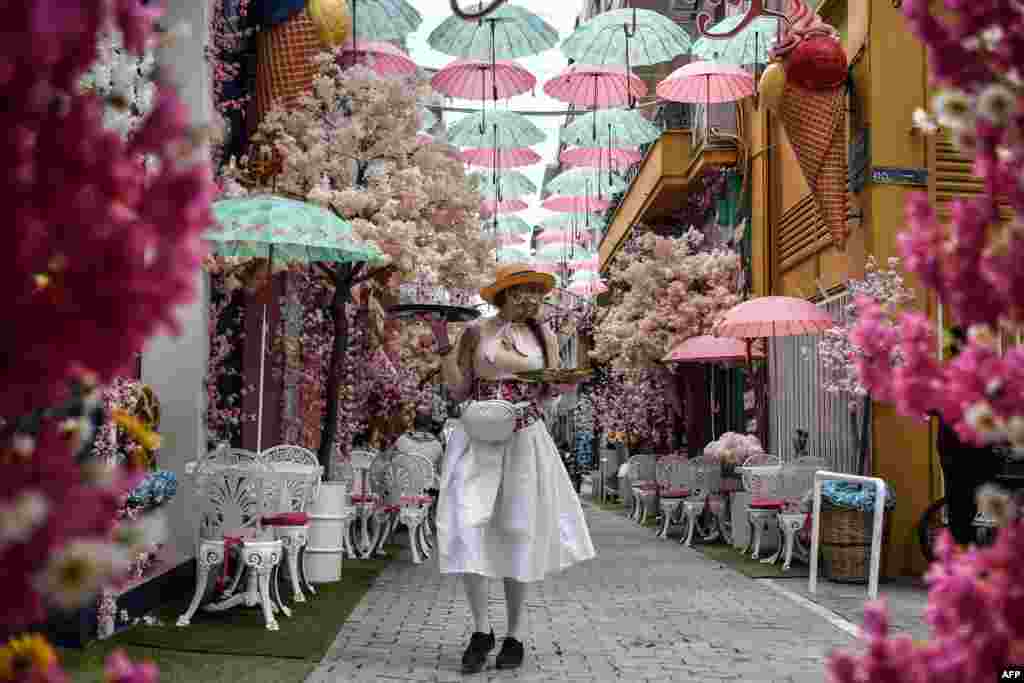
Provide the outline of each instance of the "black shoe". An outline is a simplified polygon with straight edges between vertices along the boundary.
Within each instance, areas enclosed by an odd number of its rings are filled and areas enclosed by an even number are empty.
[[[488,635],[481,632],[474,632],[471,637],[470,642],[462,657],[462,673],[467,674],[478,673],[483,669],[486,663],[489,652],[494,649],[496,643],[493,629]]]
[[[521,641],[511,637],[505,637],[502,647],[496,659],[496,668],[501,669],[511,669],[520,667],[524,658],[524,647]]]

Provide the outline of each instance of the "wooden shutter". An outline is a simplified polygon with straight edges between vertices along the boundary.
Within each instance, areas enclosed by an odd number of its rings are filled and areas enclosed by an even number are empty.
[[[819,212],[813,194],[809,193],[788,210],[780,219],[778,227],[778,253],[780,273],[784,272],[831,245],[832,239],[829,229]]]
[[[982,194],[984,190],[983,181],[974,174],[972,160],[961,154],[948,132],[943,130],[932,137],[929,151],[928,180],[929,196],[939,215],[944,221],[949,219],[950,202],[958,198],[966,198]],[[1007,204],[1002,204],[1000,208],[1004,220],[1008,220],[1012,215]]]

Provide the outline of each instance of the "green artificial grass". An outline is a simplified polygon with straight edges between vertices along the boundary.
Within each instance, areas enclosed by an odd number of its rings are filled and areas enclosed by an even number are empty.
[[[289,602],[293,616],[277,615],[280,631],[266,631],[261,608],[241,606],[221,613],[208,613],[200,609],[187,627],[176,627],[176,620],[187,608],[191,595],[183,595],[161,607],[155,614],[161,625],[152,626],[140,624],[105,642],[187,653],[204,653],[245,657],[267,657],[319,661],[332,643],[341,627],[370,588],[373,582],[390,560],[382,558],[367,560],[344,560],[341,582],[316,585],[317,595],[309,596],[306,603]],[[399,547],[393,546],[387,549],[391,557],[398,553]],[[216,680],[202,677],[192,680]]]
[[[694,542],[693,548],[710,559],[717,561],[753,579],[772,578],[805,578],[809,576],[808,568],[802,564],[794,561],[788,571],[781,571],[781,561],[774,564],[763,564],[758,560],[752,560],[748,557],[741,555],[739,550],[729,545],[717,544],[700,544]]]

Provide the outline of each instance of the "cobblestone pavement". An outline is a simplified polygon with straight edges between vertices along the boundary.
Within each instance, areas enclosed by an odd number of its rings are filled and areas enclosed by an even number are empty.
[[[404,558],[394,561],[384,572],[340,632],[320,666],[307,678],[307,683],[419,681],[557,681],[702,682],[737,681],[767,683],[824,681],[824,655],[836,646],[851,646],[852,637],[783,595],[674,542],[655,539],[652,529],[643,529],[620,514],[584,505],[598,557],[531,586],[527,601],[527,657],[522,668],[513,672],[495,671],[492,658],[486,671],[473,677],[459,674],[460,658],[471,631],[468,608],[457,577],[441,577],[434,561],[415,567]],[[499,644],[504,632],[505,612],[500,581],[491,585],[491,618]]]

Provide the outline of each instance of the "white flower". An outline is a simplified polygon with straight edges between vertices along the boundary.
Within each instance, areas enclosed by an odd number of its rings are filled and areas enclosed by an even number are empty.
[[[964,420],[977,434],[986,443],[993,443],[1000,438],[1002,425],[1000,419],[996,416],[988,402],[980,401],[969,406],[964,413]]]
[[[922,108],[917,108],[913,113],[913,127],[919,130],[925,135],[934,135],[938,130],[938,123],[929,113]]]
[[[29,539],[39,526],[45,522],[49,511],[49,502],[41,492],[29,490],[21,492],[10,504],[0,506],[0,545],[23,542]]]
[[[992,84],[985,88],[977,98],[977,106],[979,115],[998,125],[1005,125],[1017,111],[1017,99],[1014,93],[1008,88],[1000,84]]]
[[[147,551],[164,540],[167,536],[168,526],[165,514],[161,510],[157,510],[146,515],[133,523],[120,525],[117,531],[115,540],[120,544],[130,553],[135,553]]]
[[[46,566],[36,577],[36,588],[56,606],[65,609],[72,609],[82,605],[113,577],[125,574],[131,568],[130,556],[116,545],[102,540],[90,540],[76,539],[52,554]]]
[[[933,97],[933,109],[936,113],[938,124],[950,128],[957,129],[969,125],[973,120],[973,113],[970,98],[960,90],[944,90]]]

